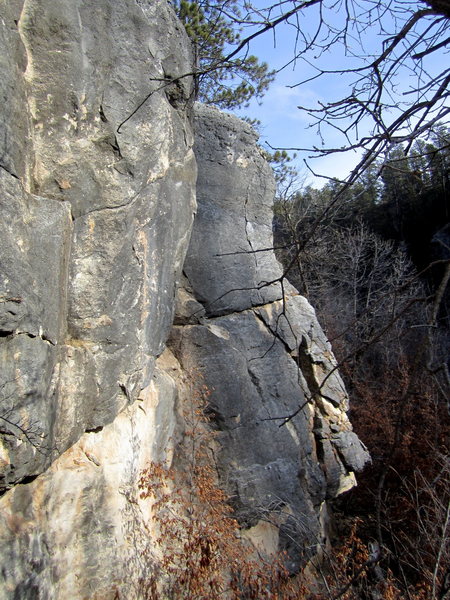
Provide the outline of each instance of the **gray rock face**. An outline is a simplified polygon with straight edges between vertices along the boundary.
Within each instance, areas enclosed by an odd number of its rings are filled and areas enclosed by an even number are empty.
[[[245,533],[264,553],[286,548],[293,570],[313,555],[325,534],[327,500],[354,485],[354,473],[369,459],[346,419],[347,397],[330,349],[309,303],[282,279],[282,271],[272,251],[271,216],[274,182],[250,127],[233,117],[199,105],[196,120],[199,209],[183,274],[181,272],[192,229],[197,165],[192,148],[191,107],[192,82],[187,77],[168,85],[177,75],[192,71],[190,45],[166,0],[0,0],[0,494],[0,600],[43,598],[48,600],[142,598],[141,583],[157,558],[159,534],[152,519],[152,502],[138,494],[141,471],[155,460],[171,463],[182,434],[182,405],[191,393],[188,372],[197,371],[211,390],[212,423],[217,430],[218,469],[224,486],[229,490]],[[174,356],[165,346],[169,331]],[[176,325],[172,328],[177,287]]]
[[[192,234],[189,253],[184,266],[184,271],[195,292],[196,299],[204,305],[207,314],[216,316],[246,309],[253,305],[262,304],[282,297],[281,285],[275,281],[281,276],[281,269],[272,251],[272,206],[275,190],[275,185],[271,169],[256,145],[257,136],[251,127],[240,120],[210,107],[196,105],[196,158],[201,167],[198,172],[197,199],[200,208],[198,212]]]
[[[0,201],[2,236],[0,286],[0,430],[3,443],[0,458],[2,489],[40,472],[85,432],[106,425],[151,382],[155,358],[162,352],[173,318],[173,300],[190,233],[195,205],[196,166],[192,149],[193,137],[188,115],[192,83],[186,77],[176,86],[161,87],[161,80],[191,71],[190,44],[166,1],[103,0],[95,3],[82,0],[30,0],[1,3],[0,40],[0,97],[3,103],[0,124]]]
[[[326,533],[323,526],[327,500],[349,489],[355,484],[354,471],[362,468],[370,457],[354,433],[346,415],[348,399],[329,345],[310,305],[288,284],[281,288],[281,268],[272,252],[253,253],[259,249],[272,247],[270,203],[273,199],[273,179],[256,145],[256,137],[245,123],[207,107],[197,107],[195,148],[199,174],[197,187],[198,211],[184,269],[189,284],[179,292],[178,324],[172,331],[170,346],[185,370],[197,373],[210,391],[211,412],[221,448],[218,458],[221,479],[233,501],[238,519],[249,531],[265,521],[278,527],[278,548],[288,551],[291,569],[296,569],[315,553]],[[272,285],[262,287],[260,283],[272,281]]]

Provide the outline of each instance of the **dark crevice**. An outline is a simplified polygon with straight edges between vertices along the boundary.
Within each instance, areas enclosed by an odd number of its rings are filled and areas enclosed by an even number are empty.
[[[19,331],[16,335],[24,335],[32,339],[34,339],[38,338],[45,342],[46,342],[54,346],[57,344],[54,342],[46,336],[44,334],[40,335],[28,332],[23,332]]]
[[[321,433],[322,429],[322,425],[319,419],[315,415],[314,420],[314,426],[312,431],[315,443],[317,459],[320,464],[324,464],[325,459],[325,455],[323,446]]]
[[[130,392],[128,388],[125,384],[121,383],[119,383],[119,387],[122,392],[127,399],[130,404],[133,402],[133,399]]]
[[[97,433],[103,430],[103,426],[98,426],[93,428],[87,429],[84,431],[87,433]]]
[[[164,90],[167,99],[170,104],[173,108],[177,110],[185,107],[187,102],[183,88],[180,81],[177,79],[172,79],[171,75],[166,75],[164,80],[168,81]]]
[[[38,338],[45,342],[46,342],[54,346],[57,344],[44,334],[40,335],[36,333],[32,333],[24,331],[6,330],[0,330],[0,338],[6,338],[20,335],[29,337],[30,339],[34,339]]]
[[[320,389],[315,377],[313,367],[313,363],[312,358],[309,352],[308,343],[305,337],[302,335],[302,339],[299,345],[299,353],[298,358],[300,367],[304,376],[310,391],[314,395],[320,395]]]
[[[107,123],[108,121],[108,120],[105,115],[104,110],[102,105],[100,105],[99,110],[99,114],[102,122]]]
[[[14,332],[13,331],[1,330],[0,331],[0,338],[3,338],[12,337]]]
[[[16,437],[15,433],[14,433],[8,429],[1,427],[0,428],[0,433],[3,437],[4,436]],[[3,419],[3,417],[0,417],[0,419]]]
[[[211,426],[216,430],[221,431],[225,431],[231,428],[227,424],[227,419],[220,411],[217,406],[212,404],[208,404],[204,411],[205,415],[208,419]]]
[[[193,294],[194,294],[193,289],[193,287],[189,279],[189,277],[185,270],[183,268],[182,273],[182,274],[186,279],[190,287],[190,289],[188,291]]]
[[[112,147],[114,154],[117,158],[122,159],[123,157],[121,153],[120,148],[118,144],[117,138],[118,137],[114,136],[114,141],[112,142],[110,142],[110,146]]]
[[[33,482],[38,476],[37,474],[33,475],[30,475],[26,476],[22,479],[21,479],[19,483],[25,485]]]
[[[336,407],[340,407],[340,401],[325,394],[322,390],[322,384],[319,383],[314,372],[314,365],[320,365],[327,366],[320,360],[314,360],[309,350],[307,339],[303,336],[299,345],[298,362],[298,366],[302,372],[312,396],[319,396],[331,403]]]
[[[0,163],[0,168],[7,172],[10,175],[16,179],[19,180],[19,177],[8,168],[4,165]]]

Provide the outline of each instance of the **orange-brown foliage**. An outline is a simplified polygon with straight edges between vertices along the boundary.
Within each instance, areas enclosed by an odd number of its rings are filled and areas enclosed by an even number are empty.
[[[239,535],[239,529],[224,491],[219,487],[211,453],[215,435],[208,428],[206,415],[208,390],[204,387],[194,392],[183,414],[186,426],[184,443],[180,451],[183,455],[184,470],[170,468],[163,464],[153,463],[143,472],[139,483],[141,498],[152,498],[153,519],[160,533],[156,542],[162,557],[156,561],[142,586],[148,600],[159,600],[163,598],[190,600],[246,599],[277,600],[301,597],[290,588],[287,572],[281,556],[270,559],[255,555],[254,549],[244,542]]]

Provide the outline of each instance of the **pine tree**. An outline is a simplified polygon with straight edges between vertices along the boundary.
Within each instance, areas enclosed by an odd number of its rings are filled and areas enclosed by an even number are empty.
[[[252,98],[261,98],[274,78],[274,72],[269,71],[267,63],[262,63],[253,55],[228,59],[227,55],[240,43],[239,22],[242,20],[238,4],[232,0],[213,1],[205,0],[173,0],[176,11],[192,41],[196,65],[197,97],[200,101],[227,109],[246,106]]]

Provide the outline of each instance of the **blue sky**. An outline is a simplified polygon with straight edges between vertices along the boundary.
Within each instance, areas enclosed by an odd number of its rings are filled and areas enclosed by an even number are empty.
[[[324,102],[341,97],[348,92],[348,82],[343,78],[334,78],[333,89],[329,89],[330,80],[321,79],[295,87],[289,87],[310,76],[314,71],[304,63],[298,60],[295,65],[290,65],[281,71],[260,104],[253,100],[249,107],[238,111],[239,115],[259,119],[262,125],[260,143],[269,149],[266,142],[275,147],[305,147],[320,146],[322,141],[315,128],[311,128],[308,115],[298,109],[298,105],[315,106],[319,102]],[[249,53],[255,54],[262,61],[266,61],[272,69],[279,69],[292,59],[295,42],[295,28],[285,25],[279,25],[275,33],[269,32],[253,40]],[[310,161],[306,152],[299,152],[295,163],[301,173],[307,180],[317,186],[322,186],[325,180],[314,178],[305,166],[302,159],[307,159],[314,171],[322,173],[329,177],[344,178],[358,160],[358,154],[343,155],[339,154]],[[326,61],[327,68],[340,67],[344,58],[341,46],[337,46],[320,60],[322,64]],[[316,14],[311,10],[306,16],[301,25],[312,30],[316,22]],[[334,131],[326,130],[325,141],[328,146],[342,143]]]
[[[321,146],[322,141],[315,128],[311,128],[308,115],[298,109],[298,105],[315,106],[320,102],[327,102],[345,97],[349,91],[349,79],[344,76],[335,76],[320,78],[297,87],[289,87],[312,75],[315,70],[302,61],[297,61],[296,67],[290,66],[280,72],[260,105],[254,100],[248,108],[237,111],[239,115],[258,119],[262,122],[260,143],[264,146],[267,141],[274,147],[304,147]],[[292,59],[295,42],[295,28],[280,24],[274,37],[271,31],[256,38],[250,48],[250,52],[269,64],[270,68],[278,69]],[[329,177],[344,179],[360,158],[359,152],[351,152],[344,154],[339,153],[326,157],[307,161],[314,170]],[[345,66],[361,65],[360,60],[344,54],[344,46],[336,43],[328,53],[316,58],[317,62],[328,69],[336,69]],[[376,22],[368,28],[364,37],[364,50],[369,54],[378,52],[384,38],[379,35],[380,22]],[[320,187],[327,180],[314,178],[304,165],[303,160],[309,156],[306,152],[299,152],[296,165],[308,182]],[[329,128],[324,130],[324,141],[326,146],[340,147],[343,143],[343,138],[334,130]],[[310,9],[300,23],[304,32],[312,31],[317,21],[317,13]],[[432,68],[448,67],[448,53],[433,54]],[[407,73],[400,73],[399,82],[401,86],[408,86]],[[338,26],[343,14],[336,13],[332,18],[333,25]],[[383,23],[387,29],[395,27],[391,19],[386,19]],[[357,40],[349,44],[354,47],[356,55],[361,53]],[[257,0],[261,6],[267,3],[262,0]],[[360,135],[368,131],[359,131]],[[412,3],[416,8],[418,3]]]

